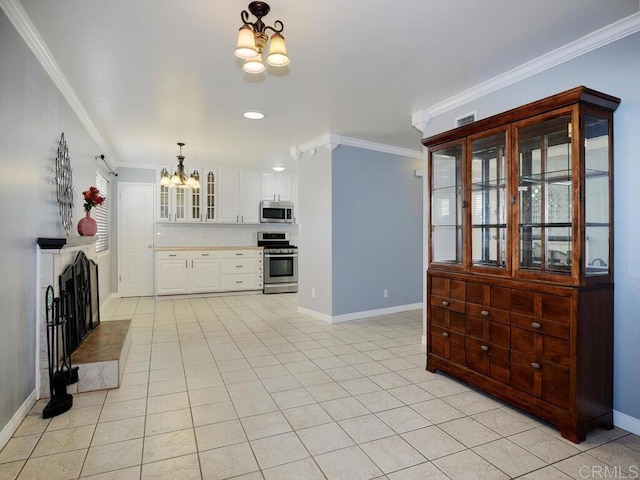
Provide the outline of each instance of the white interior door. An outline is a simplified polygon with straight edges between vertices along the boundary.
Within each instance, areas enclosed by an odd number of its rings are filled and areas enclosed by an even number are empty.
[[[118,257],[118,272],[119,276],[118,289],[119,297],[148,296],[154,295],[154,212],[155,184],[130,183],[123,182],[118,184],[119,193],[118,198],[118,236],[119,240]]]

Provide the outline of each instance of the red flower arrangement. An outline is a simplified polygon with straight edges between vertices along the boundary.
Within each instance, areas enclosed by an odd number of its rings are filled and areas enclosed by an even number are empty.
[[[102,205],[106,197],[101,196],[98,187],[91,186],[89,190],[82,192],[84,197],[84,211],[89,212],[93,207]]]

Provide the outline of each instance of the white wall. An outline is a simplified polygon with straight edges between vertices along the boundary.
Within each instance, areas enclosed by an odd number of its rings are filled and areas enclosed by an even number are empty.
[[[70,152],[75,192],[74,227],[83,215],[81,191],[95,184],[96,168],[95,156],[101,152],[57,88],[4,14],[0,12],[0,150],[0,167],[5,181],[0,192],[0,243],[3,253],[3,268],[0,277],[0,419],[1,442],[6,427],[35,389],[36,304],[37,281],[36,242],[38,237],[66,236],[60,221],[54,183],[56,150],[60,135],[64,131]],[[110,279],[102,278],[106,270],[101,272],[101,284],[110,286]]]
[[[614,115],[614,222],[615,276],[614,317],[614,419],[627,423],[627,428],[635,427],[640,432],[640,382],[638,378],[637,359],[636,355],[640,332],[640,253],[638,246],[640,227],[638,208],[638,187],[640,180],[640,162],[637,157],[640,149],[640,90],[637,83],[640,78],[640,34],[635,34],[505,88],[432,119],[425,130],[425,137],[453,128],[454,117],[476,109],[480,119],[553,94],[581,85],[622,98],[621,103]]]

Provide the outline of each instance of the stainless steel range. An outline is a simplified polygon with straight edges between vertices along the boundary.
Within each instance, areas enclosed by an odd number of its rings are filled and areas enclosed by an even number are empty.
[[[285,232],[258,232],[258,246],[264,246],[264,293],[290,293],[298,291],[298,267],[297,263],[298,259],[297,247],[289,244],[289,233]]]

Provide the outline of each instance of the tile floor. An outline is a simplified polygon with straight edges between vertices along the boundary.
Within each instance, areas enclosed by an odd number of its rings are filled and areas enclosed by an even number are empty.
[[[562,439],[554,428],[442,375],[427,372],[421,338],[421,310],[332,325],[298,314],[295,295],[247,295],[173,300],[149,298],[110,300],[102,314],[103,320],[132,318],[132,345],[120,389],[75,395],[73,409],[53,419],[43,420],[40,414],[47,401],[39,401],[0,454],[0,479],[216,479],[233,478],[249,480],[379,479],[530,479],[639,478],[640,438],[620,429],[594,431],[578,446]]]

